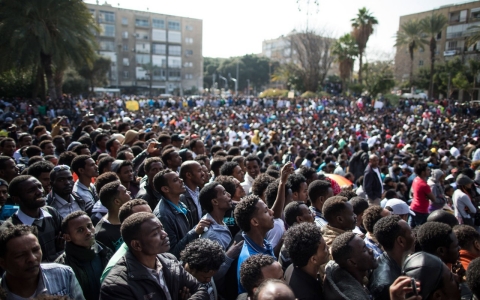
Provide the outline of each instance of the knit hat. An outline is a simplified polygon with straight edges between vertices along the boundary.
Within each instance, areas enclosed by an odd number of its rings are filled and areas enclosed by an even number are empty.
[[[457,177],[456,182],[458,186],[464,186],[466,186],[465,185],[473,183],[473,180],[471,179],[467,176],[463,174],[461,174]]]

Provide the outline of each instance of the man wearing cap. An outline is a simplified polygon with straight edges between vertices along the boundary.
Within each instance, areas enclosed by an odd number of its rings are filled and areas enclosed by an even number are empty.
[[[183,139],[180,135],[176,134],[173,134],[171,137],[171,143],[176,151],[178,151],[180,150],[183,143]]]
[[[473,180],[464,174],[460,174],[456,180],[457,188],[453,194],[452,197],[455,214],[460,223],[474,226],[474,221],[470,214],[475,214],[477,210],[473,204],[470,195],[470,190],[473,184]]]
[[[410,215],[415,216],[415,213],[411,210],[410,209],[408,205],[405,201],[398,199],[395,198],[388,200],[385,205],[385,209],[389,210],[392,214],[393,215],[398,215],[402,220],[407,221],[408,221],[408,216]]]

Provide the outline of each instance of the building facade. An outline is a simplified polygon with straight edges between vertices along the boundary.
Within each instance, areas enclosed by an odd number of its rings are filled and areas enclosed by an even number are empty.
[[[480,1],[467,2],[469,3],[455,4],[442,6],[434,10],[407,15],[400,17],[399,30],[403,24],[411,20],[420,20],[433,14],[441,14],[448,18],[448,26],[436,36],[437,43],[436,48],[436,62],[443,62],[458,57],[462,59],[465,63],[472,59],[480,60],[480,42],[474,45],[468,46],[466,40],[473,32],[470,28],[476,25],[480,25]],[[397,80],[401,82],[409,80],[410,64],[410,56],[406,47],[401,48],[397,46],[395,60],[395,75]],[[430,67],[430,55],[429,46],[427,45],[424,50],[418,49],[414,54],[413,71],[415,75],[420,67]]]
[[[124,9],[106,4],[100,5],[86,4],[101,29],[97,37],[99,54],[110,59],[112,63],[109,75],[110,87],[117,87],[124,91],[132,91],[148,94],[151,86],[153,95],[168,94],[180,94],[189,90],[203,90],[203,65],[202,42],[203,22],[202,20],[156,13]]]

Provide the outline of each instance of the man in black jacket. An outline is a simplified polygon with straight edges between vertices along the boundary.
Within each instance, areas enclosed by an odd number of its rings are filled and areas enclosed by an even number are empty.
[[[377,260],[378,264],[378,268],[374,270],[370,282],[369,289],[372,293],[373,299],[389,299],[389,288],[393,283],[401,274],[401,269],[405,260],[414,250],[414,236],[409,225],[397,215],[392,215],[380,219],[374,226],[374,235],[385,251]]]
[[[140,199],[147,201],[153,212],[161,197],[161,194],[154,190],[153,181],[154,177],[159,171],[163,170],[163,163],[159,157],[152,157],[145,160],[144,166],[144,170],[147,177],[147,181],[145,183],[141,184],[141,188],[135,198]]]
[[[100,292],[100,279],[103,270],[106,266],[113,253],[110,249],[95,241],[95,229],[91,220],[85,212],[81,211],[75,211],[64,218],[62,222],[62,230],[66,243],[65,252],[54,262],[70,266],[73,270],[78,281],[83,291],[83,294],[86,300],[98,300]]]
[[[196,239],[204,232],[205,228],[210,226],[211,221],[205,219],[201,220],[196,224],[193,220],[192,214],[185,205],[180,201],[183,193],[186,191],[183,181],[176,173],[169,169],[166,169],[159,172],[154,178],[154,187],[162,196],[153,213],[157,216],[162,223],[170,239],[170,248],[169,252],[173,254],[178,258],[181,252],[188,243]]]
[[[364,172],[369,160],[368,151],[368,145],[365,141],[361,143],[361,148],[357,146],[356,148],[355,146],[355,152],[352,156],[349,162],[349,171],[353,173],[355,177],[355,181],[356,180],[361,176],[365,173]]]
[[[124,240],[128,247],[128,251],[112,269],[102,284],[101,289],[100,299],[136,299],[140,300],[149,299],[167,300],[188,299],[201,299],[208,300],[209,298],[205,285],[204,287],[178,263],[159,255],[169,250],[170,246],[168,235],[163,229],[162,223],[151,213],[142,212],[133,214],[122,223],[121,232]]]
[[[201,166],[198,162],[194,161],[187,161],[181,164],[179,176],[183,180],[184,184],[186,190],[181,200],[187,207],[191,211],[193,224],[197,224],[202,217],[203,216],[202,209],[199,199],[200,186],[204,183],[204,174]]]
[[[366,168],[364,174],[363,188],[365,192],[368,197],[369,205],[380,205],[380,201],[383,193],[383,186],[379,167],[378,169],[379,159],[376,155],[372,154],[369,159],[369,164]]]

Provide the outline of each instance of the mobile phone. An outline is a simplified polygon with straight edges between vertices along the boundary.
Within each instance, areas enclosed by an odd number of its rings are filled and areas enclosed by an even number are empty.
[[[414,278],[411,278],[411,286],[413,290],[413,294],[416,296],[418,296],[418,293],[416,283]]]
[[[162,145],[158,143],[158,144],[155,145],[156,150],[157,149],[161,149],[162,147]]]

